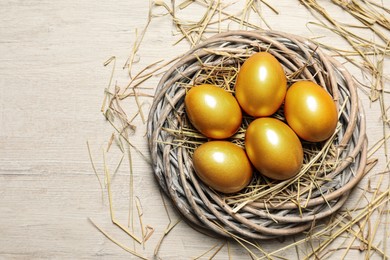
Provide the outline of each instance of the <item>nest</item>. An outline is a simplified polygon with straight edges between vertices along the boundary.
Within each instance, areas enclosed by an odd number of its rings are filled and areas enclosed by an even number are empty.
[[[215,35],[189,51],[163,75],[157,87],[155,97],[148,120],[148,135],[154,173],[161,187],[170,198],[178,210],[190,224],[199,229],[210,233],[252,239],[268,239],[300,233],[311,228],[320,220],[336,212],[344,204],[353,188],[363,176],[366,163],[367,151],[364,114],[359,102],[355,86],[350,74],[338,61],[322,52],[317,46],[307,39],[290,34],[272,31],[231,31]],[[273,181],[264,177],[257,173],[248,187],[236,194],[222,194],[211,189],[198,179],[193,169],[191,157],[195,147],[208,140],[192,127],[186,116],[184,105],[184,98],[189,86],[204,83],[212,83],[234,92],[235,76],[241,64],[252,54],[261,51],[267,51],[276,57],[282,65],[290,84],[294,81],[305,79],[313,81],[322,86],[331,94],[338,107],[339,113],[339,124],[333,137],[324,142],[316,144],[303,142],[304,154],[304,164],[300,173],[294,178],[284,181]],[[245,115],[240,131],[228,140],[242,146],[246,127],[252,119]],[[283,114],[279,111],[274,116],[283,120]]]

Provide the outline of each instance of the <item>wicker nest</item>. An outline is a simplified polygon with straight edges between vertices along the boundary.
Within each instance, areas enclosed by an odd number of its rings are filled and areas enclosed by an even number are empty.
[[[178,210],[191,224],[201,230],[226,236],[238,235],[243,238],[256,239],[267,239],[300,233],[312,227],[318,220],[328,216],[338,210],[347,199],[352,189],[362,178],[366,164],[367,146],[364,115],[359,103],[355,86],[350,74],[339,62],[323,53],[317,46],[307,39],[285,33],[270,31],[230,31],[210,38],[187,53],[165,73],[157,87],[154,101],[149,115],[148,128],[149,147],[151,152],[154,173],[161,187],[171,199]],[[208,140],[199,134],[185,134],[194,130],[188,122],[184,106],[184,99],[187,87],[206,81],[211,67],[218,80],[218,68],[232,68],[237,70],[246,58],[257,51],[268,51],[280,61],[290,82],[294,80],[309,79],[324,87],[333,97],[338,107],[340,116],[338,130],[332,140],[318,144],[303,143],[306,168],[305,172],[292,179],[281,183],[270,180],[257,174],[250,185],[238,194],[228,195],[215,192],[200,181],[193,170],[191,156],[195,147]],[[246,117],[239,133],[230,140],[240,145],[250,118]],[[225,83],[220,84],[234,91],[234,79]],[[276,113],[275,117],[284,118],[280,113]]]

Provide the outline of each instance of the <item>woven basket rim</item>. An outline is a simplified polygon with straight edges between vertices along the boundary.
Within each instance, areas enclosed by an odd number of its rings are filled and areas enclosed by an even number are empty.
[[[264,239],[291,234],[299,233],[311,227],[315,221],[334,213],[344,204],[348,197],[350,192],[363,177],[367,154],[367,146],[365,118],[363,109],[360,104],[352,77],[346,69],[338,61],[322,52],[320,48],[308,39],[287,33],[274,31],[229,31],[214,36],[196,46],[183,55],[181,59],[165,72],[156,89],[155,99],[150,110],[148,122],[148,129],[149,147],[151,152],[154,172],[161,187],[170,198],[179,211],[188,221],[204,230],[209,230],[228,237],[233,233],[248,238]],[[162,141],[171,141],[172,137],[164,132],[163,127],[169,117],[178,117],[178,112],[183,109],[182,100],[186,89],[177,87],[177,82],[187,75],[194,75],[200,67],[195,63],[201,58],[219,61],[217,55],[210,54],[210,50],[223,51],[239,54],[243,50],[236,47],[241,45],[252,48],[256,48],[265,42],[270,45],[269,51],[273,51],[284,66],[294,67],[294,63],[302,62],[291,59],[292,55],[297,56],[315,55],[317,60],[325,71],[324,75],[320,75],[319,80],[329,88],[336,103],[345,98],[349,106],[347,112],[343,111],[341,116],[347,124],[342,133],[338,143],[339,153],[347,155],[338,166],[328,176],[333,178],[341,175],[346,171],[354,171],[342,186],[328,193],[309,200],[304,206],[309,210],[313,210],[314,214],[298,215],[290,213],[302,206],[292,202],[287,202],[275,205],[264,202],[250,202],[243,206],[238,213],[225,202],[225,196],[212,191],[199,182],[191,171],[191,160],[184,148],[170,145],[164,145]],[[266,219],[263,224],[256,223],[255,217]],[[282,57],[287,53],[289,57]],[[270,210],[277,213],[270,214]],[[326,204],[333,202],[332,206]]]

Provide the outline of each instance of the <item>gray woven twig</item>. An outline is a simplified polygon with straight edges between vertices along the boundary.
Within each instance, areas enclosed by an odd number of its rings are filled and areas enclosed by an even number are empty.
[[[148,124],[149,145],[153,162],[153,170],[160,185],[176,207],[191,224],[203,230],[227,236],[234,234],[245,238],[264,239],[299,233],[310,228],[316,220],[326,217],[338,210],[345,202],[351,190],[362,178],[366,164],[367,144],[365,133],[365,121],[363,111],[359,104],[356,88],[350,75],[340,63],[323,53],[317,46],[307,39],[285,33],[269,31],[232,31],[214,36],[191,50],[165,73],[157,87],[154,102],[149,115]],[[287,201],[276,204],[267,199],[258,198],[245,204],[236,212],[223,195],[210,190],[196,176],[192,168],[191,156],[187,148],[178,143],[174,144],[175,135],[165,129],[180,129],[185,120],[184,99],[186,91],[183,85],[193,84],[198,81],[199,72],[203,66],[222,64],[236,67],[250,54],[258,51],[268,51],[280,61],[288,75],[299,72],[298,78],[313,80],[327,89],[337,103],[341,112],[340,119],[341,128],[334,140],[334,144],[337,149],[339,163],[335,169],[325,174],[320,186],[311,190],[310,197],[306,194],[295,202]],[[304,203],[299,202],[301,198]]]

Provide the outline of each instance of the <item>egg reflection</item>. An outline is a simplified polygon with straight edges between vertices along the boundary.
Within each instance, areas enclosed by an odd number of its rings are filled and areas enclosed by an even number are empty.
[[[279,144],[279,138],[276,132],[270,129],[267,129],[266,131],[266,135],[269,143],[275,146]]]
[[[263,66],[262,65],[259,69],[259,79],[262,83],[263,82],[266,80],[268,74],[267,72],[267,68]]]
[[[316,112],[318,109],[318,103],[316,99],[312,96],[308,96],[306,100],[306,104],[308,109],[312,112]]]
[[[205,101],[206,105],[210,107],[211,108],[215,109],[216,107],[217,102],[215,97],[214,97],[210,95],[205,95]]]
[[[225,155],[221,152],[214,152],[216,153],[212,154],[214,161],[218,163],[223,164],[225,161]]]

